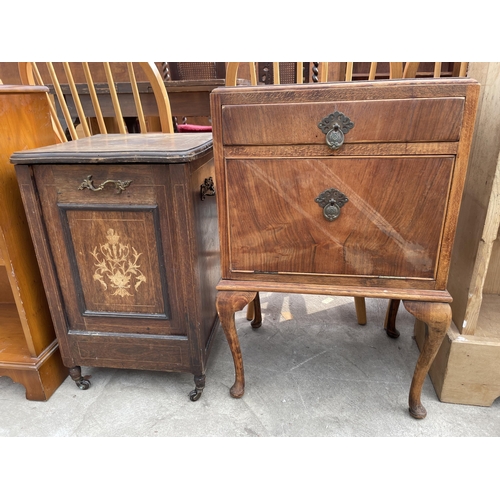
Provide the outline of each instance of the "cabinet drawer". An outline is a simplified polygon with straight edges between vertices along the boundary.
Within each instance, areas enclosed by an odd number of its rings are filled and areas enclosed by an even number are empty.
[[[382,142],[454,142],[459,140],[465,99],[461,97],[404,99],[297,103],[254,105],[224,105],[222,111],[223,143],[227,145],[256,145],[325,144],[325,135],[318,126],[324,118],[337,111],[342,113],[354,123],[354,127],[345,134],[345,143]]]
[[[227,195],[229,242],[229,266],[233,279],[239,272],[244,280],[251,273],[275,273],[413,278],[431,280],[435,279],[454,161],[453,156],[425,157],[366,157],[246,159],[226,160]],[[335,188],[349,199],[340,209],[340,215],[334,220],[327,220],[317,200],[323,192]]]

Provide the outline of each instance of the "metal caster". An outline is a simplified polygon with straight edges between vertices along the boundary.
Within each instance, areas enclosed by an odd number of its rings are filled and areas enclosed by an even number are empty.
[[[91,381],[84,377],[81,377],[83,378],[79,381],[75,381],[75,382],[77,386],[80,390],[86,390],[91,387]]]
[[[196,388],[190,392],[189,395],[190,400],[194,402],[195,401],[199,400],[202,394],[203,390],[204,389],[198,389]]]
[[[202,376],[196,376],[194,377],[195,385],[196,387],[189,393],[189,397],[192,402],[199,400],[201,396],[205,386],[205,375],[200,375]]]
[[[72,379],[80,390],[87,390],[91,385],[90,379],[92,375],[87,375],[82,377],[81,372],[81,366],[76,366],[69,369],[69,373]]]

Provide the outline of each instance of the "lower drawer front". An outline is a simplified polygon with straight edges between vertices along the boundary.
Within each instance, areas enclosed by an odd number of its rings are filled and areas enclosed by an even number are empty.
[[[226,161],[229,248],[229,271],[245,279],[248,273],[287,273],[435,279],[440,246],[454,161],[452,156],[429,157],[319,158],[234,159]],[[321,206],[322,193],[326,201],[345,195],[348,201]],[[339,216],[330,221],[324,214],[328,215]],[[338,190],[341,194],[333,194],[327,190]]]

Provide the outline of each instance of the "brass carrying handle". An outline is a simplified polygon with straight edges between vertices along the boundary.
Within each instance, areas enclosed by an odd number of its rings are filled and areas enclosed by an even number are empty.
[[[200,187],[200,197],[202,201],[205,200],[206,195],[207,196],[215,196],[216,192],[215,191],[214,182],[212,177],[210,177],[205,179],[203,184]]]
[[[328,221],[332,221],[338,218],[340,214],[340,210],[343,205],[348,202],[348,198],[344,194],[338,190],[334,188],[330,188],[322,192],[315,200],[323,209],[323,215]]]
[[[336,111],[324,118],[318,125],[318,126],[326,136],[326,142],[329,147],[334,150],[338,149],[343,145],[345,136],[354,126],[354,124],[349,118],[339,111]]]
[[[133,181],[129,180],[124,181],[118,180],[107,180],[96,187],[93,184],[92,175],[88,175],[78,188],[79,190],[88,189],[95,192],[98,191],[103,190],[106,185],[110,183],[114,184],[117,194],[121,194],[131,183]]]

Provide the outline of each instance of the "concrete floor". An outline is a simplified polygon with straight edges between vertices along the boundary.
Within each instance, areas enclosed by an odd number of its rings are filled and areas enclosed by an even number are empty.
[[[5,377],[0,377],[0,437],[341,437],[463,437],[500,437],[500,397],[490,408],[442,403],[438,400],[429,377],[425,383],[421,399],[429,414],[425,420],[415,420],[408,414],[407,401],[411,378],[419,352],[413,337],[413,318],[401,306],[398,317],[399,340],[390,339],[384,332],[383,325],[387,301],[367,299],[368,325],[358,326],[352,298],[262,293],[263,326],[253,331],[242,310],[236,316],[245,369],[246,393],[241,400],[231,398],[228,391],[234,379],[232,358],[222,330],[218,330],[208,365],[206,387],[200,401],[191,402],[187,395],[194,386],[192,374],[167,373],[83,367],[83,373],[92,375],[92,387],[86,391],[79,390],[69,376],[47,403],[26,401],[24,388]]]

